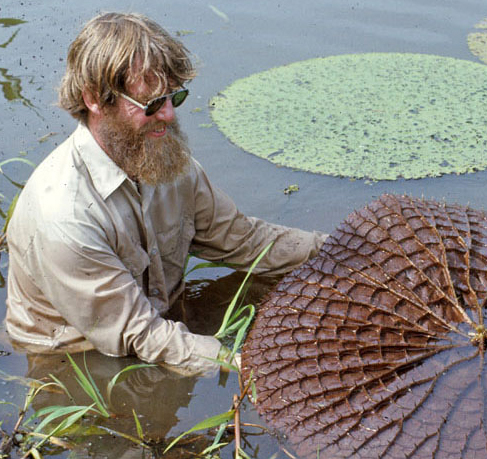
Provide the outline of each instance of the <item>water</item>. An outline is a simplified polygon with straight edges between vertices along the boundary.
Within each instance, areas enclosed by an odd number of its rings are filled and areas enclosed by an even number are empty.
[[[0,11],[0,36],[0,161],[20,154],[37,164],[74,129],[76,122],[55,106],[57,86],[64,71],[67,48],[84,22],[100,11],[120,10],[141,12],[152,17],[174,34],[180,32],[180,38],[193,53],[199,68],[199,77],[190,85],[191,97],[178,112],[189,137],[194,156],[203,164],[213,182],[233,197],[242,211],[276,223],[329,232],[351,211],[384,192],[407,193],[471,205],[485,210],[487,172],[422,180],[369,183],[305,173],[276,167],[235,147],[214,127],[201,127],[212,122],[207,107],[208,100],[236,79],[274,67],[305,59],[341,54],[373,52],[408,52],[433,54],[477,61],[467,46],[467,36],[487,14],[484,0],[320,0],[219,1],[211,3],[187,0],[156,1],[122,0],[72,2],[48,0],[18,1],[3,0]],[[116,408],[120,415],[113,423],[112,427],[135,433],[131,412],[133,406],[141,417],[144,429],[155,439],[174,437],[208,416],[229,410],[233,393],[239,392],[235,375],[206,378],[183,378],[165,371],[151,369],[135,374],[116,389]],[[221,270],[207,270],[194,275],[201,281],[190,284],[188,309],[194,310],[192,321],[195,331],[212,332],[218,324],[220,308],[234,293],[241,278]],[[10,375],[39,377],[55,370],[64,376],[70,370],[63,357],[32,361],[10,348],[3,326],[0,331],[0,350],[10,354],[0,356],[0,369]],[[77,457],[149,457],[139,448],[130,447],[129,443],[104,436],[103,442],[96,437],[78,448]],[[135,359],[110,359],[96,354],[88,355],[88,366],[103,384],[114,373]],[[280,449],[277,441],[268,435],[247,436],[246,450],[252,457],[267,458]],[[16,382],[0,381],[2,399],[19,403],[26,389]],[[26,179],[32,170],[27,164],[14,163],[3,167],[9,176],[20,182]],[[0,176],[0,190],[6,200],[1,207],[5,211],[17,188]],[[3,428],[8,431],[15,419],[6,405],[0,405],[4,420]],[[247,403],[243,415],[245,422],[263,423]],[[294,183],[299,184],[300,192],[285,196],[282,190]],[[4,316],[5,289],[0,289],[0,318]],[[42,404],[56,402],[57,394],[43,394]],[[1,270],[6,275],[7,257],[2,253]],[[259,296],[266,287],[265,283],[256,287],[253,295]],[[196,439],[196,449],[205,447],[205,439]],[[222,457],[231,457],[232,447],[223,449]],[[204,304],[214,305],[209,315]],[[65,452],[56,457],[68,457]],[[278,457],[286,457],[281,450]]]

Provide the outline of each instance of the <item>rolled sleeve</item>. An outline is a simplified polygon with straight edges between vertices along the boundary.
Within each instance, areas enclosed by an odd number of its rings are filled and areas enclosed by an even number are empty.
[[[220,260],[239,265],[243,269],[247,269],[270,242],[274,243],[254,272],[272,275],[280,274],[291,270],[317,254],[328,235],[320,232],[311,232],[269,223],[254,217],[247,217],[239,211],[233,201],[222,190],[212,186],[204,172],[200,167],[196,184],[195,198],[196,203],[195,224],[196,233],[193,240],[191,250],[197,253],[199,257],[213,261]]]

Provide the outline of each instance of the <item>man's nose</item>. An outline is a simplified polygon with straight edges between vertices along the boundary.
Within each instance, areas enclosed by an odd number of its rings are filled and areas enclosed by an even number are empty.
[[[172,122],[174,120],[175,116],[174,108],[171,100],[167,99],[163,105],[155,114],[156,118],[161,121],[164,121],[168,123]]]

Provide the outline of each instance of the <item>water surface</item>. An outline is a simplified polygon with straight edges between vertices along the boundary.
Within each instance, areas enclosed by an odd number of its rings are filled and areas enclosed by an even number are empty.
[[[84,22],[100,11],[135,11],[149,15],[182,40],[194,55],[200,74],[190,86],[191,98],[178,112],[189,137],[194,156],[203,164],[213,182],[233,197],[242,211],[276,223],[329,232],[351,211],[384,192],[407,193],[471,205],[486,210],[486,172],[421,180],[369,183],[278,168],[235,147],[211,123],[207,105],[209,99],[236,79],[277,66],[311,58],[342,54],[374,52],[405,52],[433,54],[477,61],[467,47],[467,36],[487,14],[484,0],[321,0],[266,0],[229,0],[209,3],[192,0],[153,1],[131,0],[74,2],[47,0],[18,1],[4,0],[0,8],[0,160],[22,155],[35,163],[39,162],[74,129],[76,122],[55,106],[57,86],[64,71],[67,48]],[[134,433],[131,409],[135,408],[151,438],[160,439],[176,436],[206,417],[227,410],[238,387],[235,375],[218,375],[213,378],[185,378],[160,369],[136,373],[119,387],[114,407],[120,415],[112,426]],[[224,271],[207,270],[194,276],[205,281],[191,283],[186,307],[195,331],[211,333],[218,326],[219,312],[235,291],[241,278]],[[12,349],[1,326],[0,337],[0,369],[12,375],[41,377],[55,371],[69,380],[69,368],[64,357],[28,358]],[[141,449],[130,447],[129,443],[106,436],[81,446],[74,457],[149,457]],[[135,359],[111,359],[92,352],[88,357],[88,363],[98,381],[105,382],[117,371]],[[267,458],[279,450],[278,442],[268,435],[247,437],[246,451],[252,457]],[[1,399],[20,402],[26,389],[15,382],[0,381]],[[24,164],[8,164],[4,170],[17,181],[24,181],[32,170]],[[0,192],[5,196],[4,211],[17,189],[1,176]],[[262,422],[247,403],[243,416],[246,422]],[[0,406],[7,432],[15,420],[4,406]],[[38,404],[56,403],[58,395],[45,393]],[[5,316],[5,288],[0,290],[0,320]],[[291,184],[299,184],[300,191],[287,196],[282,191]],[[7,257],[2,253],[1,272],[6,275]],[[222,457],[231,457],[232,446],[222,451]],[[196,439],[195,449],[202,448],[206,440]],[[259,296],[267,286],[258,285],[254,293]],[[281,450],[277,457],[287,457]],[[67,452],[56,457],[68,457]]]

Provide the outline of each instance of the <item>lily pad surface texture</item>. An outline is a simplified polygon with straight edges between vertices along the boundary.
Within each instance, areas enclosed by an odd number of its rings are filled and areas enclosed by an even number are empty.
[[[211,100],[213,121],[233,143],[247,151],[281,166],[323,174],[361,179],[381,180],[408,179],[466,173],[487,168],[487,69],[484,64],[435,55],[396,53],[370,53],[317,58],[275,68],[237,80]]]
[[[261,304],[242,351],[242,370],[245,380],[254,379],[256,408],[272,427],[284,433],[300,458],[407,459],[487,458],[487,368],[484,361],[487,344],[486,312],[487,296],[487,214],[472,208],[416,198],[386,194],[353,213],[330,235],[317,256],[283,278]]]

